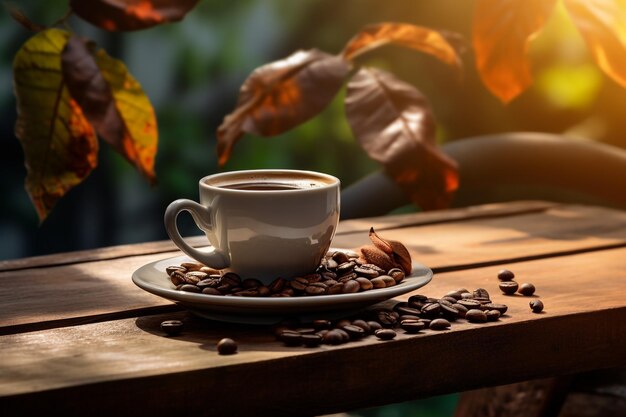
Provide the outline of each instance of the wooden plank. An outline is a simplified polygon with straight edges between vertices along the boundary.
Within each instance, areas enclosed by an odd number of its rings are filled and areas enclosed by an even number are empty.
[[[617,347],[626,345],[626,326],[621,325],[626,319],[626,279],[622,279],[626,249],[616,249],[573,256],[520,263],[513,267],[520,282],[532,281],[546,307],[543,314],[530,313],[527,297],[498,295],[495,267],[439,274],[421,293],[435,297],[458,287],[483,287],[492,293],[492,300],[509,304],[509,312],[500,321],[486,324],[455,323],[450,331],[440,332],[427,331],[417,335],[399,334],[395,341],[381,342],[372,337],[338,347],[288,348],[273,340],[268,328],[227,325],[197,319],[182,312],[4,336],[0,336],[0,411],[5,415],[29,415],[52,408],[66,415],[77,415],[90,408],[95,415],[144,414],[155,416],[178,414],[211,415],[295,415],[305,410],[312,415],[341,411],[428,396],[526,380],[626,365],[626,351]],[[187,323],[186,331],[178,337],[164,337],[158,328],[160,321],[183,316]],[[218,356],[215,351],[215,342],[224,335],[239,341],[239,354],[231,356]]]
[[[606,208],[570,205],[551,208],[543,212],[493,218],[484,218],[468,221],[386,230],[380,235],[403,242],[410,250],[414,259],[427,265],[437,271],[455,270],[552,256],[589,250],[594,248],[599,249],[626,246],[626,212]],[[339,236],[334,240],[334,245],[339,247],[369,244],[369,239],[365,233],[353,233]]]
[[[539,212],[559,204],[539,201],[521,201],[512,203],[500,204],[490,204],[457,209],[372,218],[350,220],[341,222],[337,234],[341,235],[347,233],[366,232],[373,226],[380,230],[392,228],[440,223],[479,218],[514,215],[520,213]],[[168,252],[177,250],[176,246],[169,240],[137,244],[121,245],[109,247],[9,260],[0,260],[0,271],[8,271],[39,267],[66,265],[78,263],[104,260],[130,256],[135,256]],[[204,245],[205,240],[203,236],[193,236],[187,238],[190,244],[194,246]]]
[[[617,245],[626,246],[626,213],[608,209],[573,206],[563,206],[550,209],[543,213],[535,213],[495,218],[483,218],[451,223],[386,230],[383,236],[400,240],[408,245],[415,259],[437,271],[474,267],[484,264],[496,265],[527,258],[552,256],[569,251],[585,251]],[[131,257],[125,256],[113,260],[85,262],[71,265],[0,272],[0,334],[4,334],[95,321],[100,317],[115,318],[128,317],[130,309],[139,314],[146,308],[171,308],[171,302],[147,293],[133,285],[130,279],[132,272],[146,263],[179,255],[177,251]],[[368,241],[367,232],[337,236],[334,245],[353,248]]]

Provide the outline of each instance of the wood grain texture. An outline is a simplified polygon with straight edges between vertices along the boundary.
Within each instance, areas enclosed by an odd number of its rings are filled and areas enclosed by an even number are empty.
[[[535,257],[548,257],[572,251],[586,251],[626,244],[626,213],[609,209],[580,206],[556,206],[540,212],[514,212],[504,215],[499,208],[497,217],[462,217],[451,223],[411,226],[385,230],[381,235],[407,244],[414,260],[430,267],[436,272],[477,267],[483,265],[499,265]],[[131,280],[132,272],[146,263],[180,255],[178,251],[136,256],[125,255],[115,258],[42,268],[42,267],[0,272],[0,334],[27,331],[158,312],[173,311],[174,307],[169,301],[145,292],[134,285]],[[337,235],[334,246],[353,248],[369,242],[367,231]]]
[[[381,342],[372,337],[339,347],[289,348],[275,341],[267,328],[229,325],[200,320],[181,312],[2,336],[0,342],[0,413],[4,415],[28,415],[51,408],[65,415],[84,415],[85,410],[94,415],[227,415],[296,415],[305,410],[312,415],[341,411],[434,395],[603,368],[626,365],[626,325],[626,275],[624,271],[626,248],[510,264],[520,282],[533,282],[546,307],[543,314],[532,314],[528,306],[529,297],[500,295],[498,291],[497,266],[437,274],[431,283],[418,292],[431,296],[439,296],[458,287],[488,289],[494,301],[509,304],[509,312],[500,321],[481,325],[458,321],[449,332],[427,331],[417,335],[399,334],[395,341]],[[160,320],[182,317],[186,320],[186,331],[178,337],[164,337],[158,328]],[[239,354],[219,357],[215,351],[215,342],[224,335],[239,341]]]

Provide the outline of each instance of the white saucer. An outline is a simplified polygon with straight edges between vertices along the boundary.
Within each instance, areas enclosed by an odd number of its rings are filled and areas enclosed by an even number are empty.
[[[414,290],[427,284],[433,277],[431,269],[421,264],[413,263],[412,274],[397,285],[391,287],[350,294],[292,297],[233,297],[209,295],[176,290],[165,271],[166,267],[194,261],[185,255],[152,262],[143,266],[133,273],[132,279],[135,284],[146,291],[173,301],[183,306],[196,315],[213,320],[252,324],[273,324],[289,317],[297,317],[301,319],[336,318],[352,314],[364,308]]]

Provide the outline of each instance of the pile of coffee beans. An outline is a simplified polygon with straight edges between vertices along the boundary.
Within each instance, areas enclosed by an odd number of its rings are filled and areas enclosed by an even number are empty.
[[[274,327],[274,335],[287,346],[299,346],[314,347],[322,344],[338,345],[373,335],[382,340],[390,340],[396,337],[399,330],[412,335],[424,330],[440,331],[449,329],[456,321],[464,319],[473,323],[484,323],[490,321],[496,321],[509,309],[506,305],[493,302],[487,290],[480,288],[472,291],[462,288],[450,292],[440,298],[433,298],[422,295],[413,295],[405,302],[398,302],[391,308],[386,309],[378,308],[369,309],[352,318],[332,321],[322,319],[303,324],[296,320],[286,321]]]
[[[316,271],[306,275],[287,279],[279,277],[268,285],[264,285],[261,281],[251,278],[242,280],[237,274],[230,272],[224,272],[193,262],[188,262],[177,265],[167,266],[166,271],[177,290],[196,293],[223,296],[262,297],[285,297],[329,295],[354,293],[389,287],[396,285],[404,280],[405,274],[401,268],[394,268],[385,270],[376,265],[363,261],[356,252],[348,251],[337,251],[324,257]]]

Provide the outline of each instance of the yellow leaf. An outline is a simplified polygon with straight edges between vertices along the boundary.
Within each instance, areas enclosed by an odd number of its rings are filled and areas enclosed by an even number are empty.
[[[73,187],[80,183],[97,165],[98,144],[93,128],[84,116],[79,106],[70,96],[62,77],[61,68],[61,53],[70,36],[68,32],[57,29],[48,29],[37,34],[28,40],[16,54],[13,65],[14,79],[14,89],[17,101],[17,110],[18,116],[15,128],[15,132],[24,150],[27,173],[25,185],[41,221],[44,220],[57,201]]]
[[[595,62],[606,74],[623,87],[626,87],[626,2],[622,0],[565,0],[564,3],[569,14],[588,46]]]

